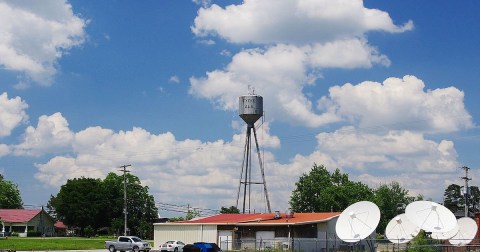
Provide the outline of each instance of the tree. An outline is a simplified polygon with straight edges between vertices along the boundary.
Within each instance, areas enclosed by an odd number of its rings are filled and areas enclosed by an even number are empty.
[[[373,191],[366,185],[360,182],[349,181],[348,174],[342,174],[338,168],[332,174],[322,165],[318,167],[315,163],[308,174],[303,174],[296,183],[296,187],[292,193],[290,200],[290,206],[294,212],[317,212],[342,211],[350,205],[356,202],[364,200],[372,200],[373,196]]]
[[[398,182],[392,182],[389,184],[384,184],[375,189],[374,192],[375,195],[373,201],[380,209],[381,217],[379,225],[377,227],[377,233],[384,233],[388,222],[396,216],[404,212],[404,210],[407,205],[415,200],[415,198],[410,196],[408,190],[402,188]]]
[[[80,228],[83,231],[87,226],[91,226],[95,230],[105,227],[109,227],[111,232],[118,234],[123,233],[124,221],[124,179],[123,175],[120,176],[110,172],[104,180],[88,178],[77,178],[72,180],[68,180],[66,184],[62,186],[59,192],[56,196],[52,196],[48,204],[56,213],[58,218],[68,225]],[[158,216],[158,209],[156,208],[154,199],[152,195],[148,194],[148,186],[142,186],[138,177],[131,174],[126,174],[127,202],[127,225],[130,230],[130,235],[137,235],[145,238],[149,238],[153,237],[153,223]]]
[[[138,177],[128,173],[126,173],[127,205],[127,225],[130,230],[130,235],[137,235],[146,238],[153,237],[153,225],[151,225],[156,219],[158,216],[158,209],[155,205],[154,197],[148,193],[149,186],[142,186]],[[108,203],[110,211],[107,215],[112,222],[111,225],[118,223],[118,219],[124,220],[123,210],[124,202],[124,179],[123,175],[117,175],[114,173],[109,173],[103,182],[105,191],[108,198]]]
[[[472,213],[477,213],[479,212],[480,202],[480,189],[476,186],[471,186],[470,189],[470,197],[469,208]]]
[[[458,185],[454,184],[450,184],[445,190],[444,195],[444,206],[453,212],[464,212],[465,206],[465,196],[463,186]],[[470,213],[475,213],[479,211],[480,199],[480,189],[476,186],[469,186],[469,193],[467,194],[467,198],[468,208]]]
[[[4,179],[4,175],[0,174],[0,209],[23,209],[23,202],[17,185],[10,181]]]
[[[80,229],[81,234],[83,234],[85,228],[89,226],[95,230],[106,225],[107,222],[105,216],[106,203],[102,186],[102,181],[98,179],[88,178],[81,177],[69,180],[68,179],[66,184],[61,186],[59,193],[55,196],[52,196],[48,204],[53,207],[58,219],[64,222],[68,226],[76,227]]]
[[[419,234],[411,240],[410,244],[407,247],[405,251],[408,252],[432,252],[436,251],[435,246],[438,242],[439,241],[434,241],[430,238],[428,238],[424,231],[420,230]]]
[[[445,189],[444,196],[444,206],[454,213],[458,211],[462,211],[464,208],[464,198],[461,192],[461,188],[460,186],[455,184],[451,184]]]
[[[236,207],[235,206],[225,207],[222,206],[220,212],[220,213],[225,214],[236,214],[240,213],[240,210]]]

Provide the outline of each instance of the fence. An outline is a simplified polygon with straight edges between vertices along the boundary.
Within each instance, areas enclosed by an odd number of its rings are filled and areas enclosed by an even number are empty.
[[[476,239],[467,245],[463,246],[456,246],[452,245],[447,241],[443,241],[430,239],[426,240],[428,244],[417,245],[406,243],[398,244],[382,239],[366,239],[356,243],[347,243],[340,240],[331,239],[303,238],[276,238],[274,239],[252,239],[228,240],[221,241],[219,245],[223,251],[283,251],[306,252],[339,252],[364,251],[387,252],[405,251],[426,252],[447,252],[476,251],[480,252],[480,240]]]

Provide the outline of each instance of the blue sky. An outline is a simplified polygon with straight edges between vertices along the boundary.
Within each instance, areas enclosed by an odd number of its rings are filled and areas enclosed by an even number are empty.
[[[434,200],[441,200],[445,188],[452,183],[461,184],[462,166],[471,167],[472,185],[478,186],[480,160],[478,156],[479,135],[478,122],[480,64],[479,3],[473,0],[461,2],[447,1],[334,1],[303,0],[279,2],[275,0],[223,1],[64,1],[50,0],[34,3],[27,1],[0,1],[0,120],[0,172],[8,179],[18,184],[25,204],[37,206],[44,205],[66,180],[76,177],[104,178],[108,172],[118,172],[119,165],[132,164],[132,172],[148,185],[157,202],[214,209],[235,204],[246,126],[237,115],[238,97],[247,94],[249,85],[264,98],[265,115],[258,129],[265,165],[266,179],[273,210],[285,210],[295,182],[316,163],[326,165],[329,170],[339,168],[353,179],[375,187],[395,180],[414,195],[421,194]],[[255,211],[265,211],[260,189],[253,195]],[[161,210],[163,217],[179,214]]]

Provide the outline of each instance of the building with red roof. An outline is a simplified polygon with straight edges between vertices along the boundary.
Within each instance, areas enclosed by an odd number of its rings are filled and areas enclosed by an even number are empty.
[[[160,245],[169,240],[179,240],[186,243],[203,242],[211,242],[216,243],[224,250],[261,249],[285,249],[290,248],[299,249],[305,251],[315,251],[315,247],[332,248],[340,245],[341,241],[335,237],[335,224],[340,214],[339,212],[319,213],[303,213],[281,214],[277,212],[276,214],[268,213],[240,214],[220,214],[208,217],[194,219],[187,221],[178,222],[154,223],[154,249],[157,249]],[[300,242],[302,239],[310,241],[313,239],[319,239],[314,245]]]
[[[1,227],[0,232],[4,235],[13,233],[17,233],[21,236],[27,236],[27,231],[34,231],[38,232],[42,235],[47,236],[54,236],[54,228],[55,220],[46,212],[42,209],[0,209],[0,223]]]

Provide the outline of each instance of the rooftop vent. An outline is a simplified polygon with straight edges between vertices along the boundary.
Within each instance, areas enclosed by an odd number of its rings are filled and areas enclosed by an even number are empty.
[[[281,218],[280,211],[275,211],[274,219],[280,219]]]

